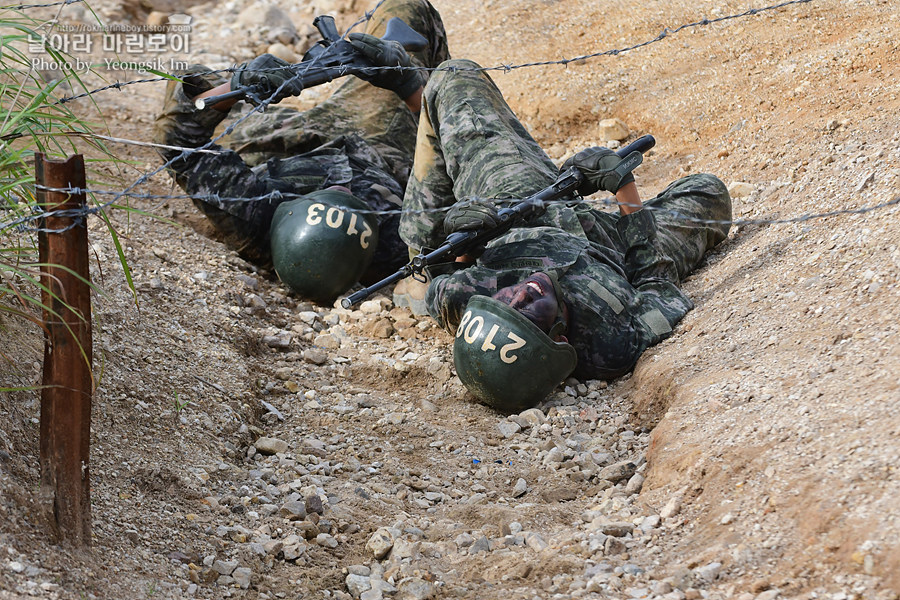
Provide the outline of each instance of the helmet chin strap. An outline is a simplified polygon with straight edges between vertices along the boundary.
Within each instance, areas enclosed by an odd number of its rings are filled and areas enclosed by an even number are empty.
[[[552,326],[550,328],[548,335],[554,342],[559,337],[564,335],[567,331],[568,325],[568,309],[559,284],[558,279],[555,273],[548,272],[544,272],[550,280],[553,286],[553,290],[558,304],[557,313]]]

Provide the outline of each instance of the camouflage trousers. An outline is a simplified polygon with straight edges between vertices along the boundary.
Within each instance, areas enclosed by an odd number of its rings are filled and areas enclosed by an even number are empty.
[[[443,64],[433,73],[425,91],[417,139],[413,171],[404,198],[404,213],[400,226],[401,237],[413,249],[434,248],[444,241],[442,208],[448,208],[459,200],[471,198],[522,199],[555,182],[559,170],[518,120],[489,76],[476,63],[466,60],[452,60]],[[727,192],[723,196],[721,183],[713,176],[699,175],[674,182],[655,198],[643,203],[654,212],[662,251],[675,261],[679,278],[683,278],[698,264],[706,250],[725,238],[730,227],[731,207]],[[590,239],[592,230],[602,232],[596,241],[606,245],[619,246],[618,236],[613,233],[619,216],[590,209],[585,203],[575,207],[581,225]],[[694,193],[711,186],[716,189],[714,193]],[[553,224],[565,228],[561,223],[547,223],[548,217],[541,224]],[[721,223],[703,223],[716,219]]]

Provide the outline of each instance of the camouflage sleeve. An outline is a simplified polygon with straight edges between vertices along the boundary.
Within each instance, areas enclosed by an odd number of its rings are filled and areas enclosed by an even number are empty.
[[[436,320],[441,327],[452,333],[456,330],[469,299],[474,295],[481,295],[492,296],[497,290],[497,276],[490,274],[484,269],[474,266],[448,274],[441,275],[432,280],[427,290],[425,300],[429,315]]]
[[[174,149],[159,149],[160,153],[167,162],[172,160],[169,169],[179,186],[192,196],[217,195],[224,197],[253,197],[263,195],[267,190],[267,183],[255,174],[237,153],[213,144],[206,148],[214,152],[193,152]],[[210,143],[215,128],[228,114],[214,109],[198,110],[183,89],[183,84],[179,83],[170,92],[162,113],[157,117],[154,128],[154,142],[165,145],[194,148]]]
[[[619,218],[616,228],[625,248],[625,273],[630,283],[638,292],[635,309],[635,315],[651,334],[651,345],[669,335],[675,325],[694,305],[678,288],[679,278],[674,260],[663,252],[657,242],[657,228],[654,214],[648,210],[641,210]]]

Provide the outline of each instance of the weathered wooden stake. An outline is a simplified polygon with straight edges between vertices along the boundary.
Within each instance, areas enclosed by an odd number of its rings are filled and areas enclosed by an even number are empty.
[[[57,215],[44,217],[39,238],[39,253],[41,268],[43,314],[46,329],[41,404],[40,435],[41,501],[52,530],[59,539],[81,545],[91,545],[89,469],[90,423],[93,384],[91,314],[86,217],[77,222],[73,216]],[[85,206],[85,195],[41,190],[40,186],[51,188],[86,188],[83,156],[77,154],[64,161],[47,159],[43,154],[36,154],[37,201],[46,211],[67,210],[81,211]]]

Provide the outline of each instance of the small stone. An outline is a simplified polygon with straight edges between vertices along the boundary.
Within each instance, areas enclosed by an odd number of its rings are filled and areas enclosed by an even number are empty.
[[[324,349],[334,350],[340,348],[340,341],[334,334],[329,333],[319,335],[313,340],[314,345],[318,346]]]
[[[305,361],[317,365],[321,365],[328,361],[328,354],[322,348],[309,348],[304,350],[302,356]]]
[[[289,447],[286,442],[277,438],[265,437],[260,437],[254,444],[258,452],[267,455],[272,455],[286,452]]]
[[[310,494],[305,500],[305,507],[308,514],[312,514],[313,513],[321,515],[324,514],[324,505],[321,498],[318,494]]]
[[[544,413],[539,408],[530,408],[517,415],[533,426],[539,426],[547,423],[547,419]]]
[[[407,600],[428,600],[435,597],[436,591],[434,584],[418,577],[408,577],[400,581],[397,585],[398,593],[398,597]]]
[[[274,39],[284,31],[292,32],[295,37],[297,33],[296,28],[288,14],[280,8],[274,5],[261,2],[257,2],[247,6],[238,15],[234,24],[241,29],[251,31],[258,31],[264,27],[269,33],[269,37]]]
[[[530,532],[525,535],[525,542],[528,547],[535,551],[541,551],[547,548],[549,544],[548,544],[540,534]]]
[[[855,192],[861,192],[873,182],[875,178],[876,173],[875,171],[871,171],[862,178],[859,182],[855,188]]]
[[[284,517],[292,521],[301,521],[305,519],[307,515],[306,505],[304,502],[296,501],[290,501],[283,504],[279,510],[280,514]]]
[[[382,527],[372,534],[366,545],[366,549],[370,551],[377,560],[380,560],[387,556],[393,547],[393,539],[394,537],[389,529]]]
[[[304,539],[311,540],[316,538],[320,532],[318,526],[310,521],[299,521],[295,526],[297,531]]]
[[[651,515],[644,518],[640,523],[639,528],[642,532],[646,533],[654,529],[659,527],[661,523],[661,517],[658,515]]]
[[[516,498],[520,497],[527,493],[528,489],[527,483],[524,478],[519,478],[516,483],[513,489],[512,496]]]
[[[508,420],[505,420],[500,422],[497,426],[501,434],[505,438],[509,438],[521,431],[521,427],[516,423]]]
[[[564,454],[562,450],[558,447],[554,447],[549,450],[543,461],[545,464],[562,463],[564,459]]]
[[[562,486],[564,487],[557,487],[542,491],[541,496],[544,501],[548,503],[557,503],[573,501],[578,497],[578,489],[574,487]]]
[[[252,570],[248,568],[242,567],[234,570],[231,576],[233,577],[235,583],[239,585],[243,589],[248,589],[251,582]]]
[[[217,560],[212,564],[212,569],[217,573],[221,575],[231,575],[237,567],[239,563],[236,561],[231,561]]]
[[[608,523],[600,524],[599,530],[606,535],[616,537],[623,537],[631,533],[634,527],[633,524],[626,522],[612,522]]]
[[[621,141],[628,137],[630,132],[628,127],[625,122],[618,118],[602,119],[598,124],[596,139],[607,141],[612,140]]]
[[[489,552],[491,549],[490,542],[485,536],[481,536],[470,545],[468,551],[470,555],[473,555],[482,552]]]
[[[660,516],[664,519],[670,518],[676,515],[680,512],[682,503],[682,498],[680,494],[677,494],[671,498],[660,512]]]
[[[722,563],[714,562],[701,567],[695,568],[692,573],[695,585],[700,585],[707,586],[714,582],[718,577],[722,568]]]
[[[371,589],[372,587],[369,576],[356,575],[351,573],[345,578],[345,585],[353,598],[360,598],[361,594]]]
[[[667,581],[657,581],[652,584],[650,590],[655,594],[660,595],[664,595],[669,593],[673,591],[672,585]]]
[[[743,198],[749,196],[755,190],[755,186],[750,183],[737,181],[731,183],[728,187],[729,195],[733,198]]]
[[[152,28],[162,28],[167,24],[169,15],[168,13],[156,10],[152,10],[148,15],[146,19],[146,24]]]
[[[359,310],[364,314],[370,315],[375,314],[382,312],[383,308],[382,304],[380,300],[367,300],[360,305]]]
[[[262,337],[262,343],[272,348],[279,349],[285,349],[290,347],[292,338],[292,334],[289,332],[280,332],[273,335],[266,335]]]
[[[287,561],[293,561],[298,559],[306,550],[307,546],[298,539],[293,543],[285,543],[282,550],[283,557]]]
[[[639,473],[635,473],[629,480],[626,486],[626,493],[630,495],[637,494],[641,491],[645,478]]]
[[[366,324],[363,328],[363,333],[370,337],[378,339],[386,339],[391,337],[394,333],[394,328],[392,322],[387,318],[378,318]]]
[[[359,600],[383,600],[384,598],[382,591],[379,589],[373,588],[364,592],[359,596]]]
[[[303,322],[311,326],[320,321],[320,316],[317,312],[313,311],[302,311],[298,313],[298,318]]]
[[[602,467],[609,464],[613,459],[612,455],[608,452],[599,448],[595,448],[589,451],[589,455],[590,459],[598,466]]]
[[[630,461],[622,461],[605,467],[599,472],[598,477],[601,479],[609,481],[614,484],[620,481],[629,479],[633,476],[636,470],[636,464]]]
[[[761,593],[756,596],[755,600],[775,600],[780,597],[780,591],[776,589],[771,589],[773,590],[768,590]]]
[[[625,542],[618,538],[610,536],[605,539],[604,550],[605,554],[610,556],[620,554],[625,552],[627,548]]]
[[[337,547],[338,543],[337,539],[329,534],[325,533],[320,533],[316,538],[316,543],[321,546],[333,549]]]
[[[298,57],[290,47],[280,41],[270,45],[267,50],[267,52],[290,63],[294,63],[298,62]]]
[[[15,573],[20,573],[24,572],[26,568],[24,564],[18,561],[11,561],[6,564],[8,568]]]

